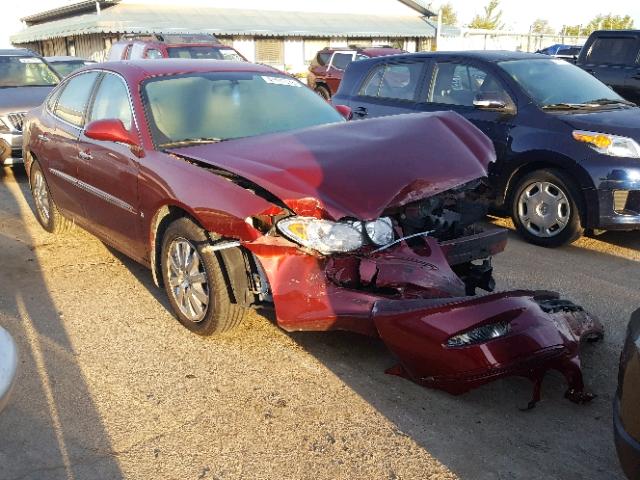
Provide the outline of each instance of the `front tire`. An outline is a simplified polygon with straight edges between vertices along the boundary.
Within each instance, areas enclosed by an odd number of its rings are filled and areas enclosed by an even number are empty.
[[[238,326],[248,312],[248,309],[233,303],[223,272],[221,262],[213,251],[206,249],[210,244],[205,231],[188,218],[180,218],[172,223],[166,230],[162,244],[162,273],[165,290],[174,313],[180,323],[194,333],[205,336],[224,333]]]
[[[74,224],[69,220],[61,215],[52,197],[47,183],[42,170],[38,162],[34,160],[30,174],[30,188],[34,201],[36,218],[42,227],[48,232],[54,234],[59,234],[67,231],[71,229]]]
[[[331,98],[331,94],[328,88],[322,85],[318,85],[315,89],[316,93],[326,100],[329,101]]]
[[[584,231],[581,222],[581,213],[582,201],[578,190],[572,182],[560,171],[551,169],[531,172],[520,179],[513,191],[511,206],[511,216],[518,231],[528,242],[545,247],[557,247],[571,243],[580,237]]]

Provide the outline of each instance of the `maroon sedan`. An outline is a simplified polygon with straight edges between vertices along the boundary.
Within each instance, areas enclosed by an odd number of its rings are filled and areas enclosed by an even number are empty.
[[[57,233],[76,223],[122,252],[150,268],[158,285],[163,285],[177,319],[187,328],[201,335],[222,333],[237,325],[252,307],[274,305],[278,324],[287,331],[343,329],[380,337],[398,357],[399,365],[391,370],[421,384],[459,393],[506,375],[522,375],[535,383],[533,403],[538,399],[541,378],[549,368],[563,371],[569,384],[568,397],[581,403],[591,397],[584,391],[578,353],[580,339],[601,337],[601,325],[579,307],[549,292],[518,291],[474,297],[476,289],[494,290],[490,256],[503,250],[506,240],[505,230],[483,226],[485,180],[488,165],[496,158],[490,140],[457,113],[411,114],[347,124],[337,111],[301,83],[269,67],[237,62],[169,60],[161,62],[117,62],[80,70],[64,80],[26,121],[24,153],[38,220],[47,231]]]

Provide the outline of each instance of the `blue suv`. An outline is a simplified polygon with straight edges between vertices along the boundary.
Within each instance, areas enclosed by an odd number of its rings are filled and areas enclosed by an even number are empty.
[[[549,247],[564,245],[577,239],[585,230],[640,230],[640,108],[625,100],[603,83],[579,68],[565,61],[538,54],[500,51],[469,51],[465,52],[429,52],[368,59],[350,64],[332,104],[350,106],[355,119],[414,112],[452,110],[469,120],[493,140],[498,160],[491,168],[489,178],[496,207],[510,214],[519,232],[531,243]]]

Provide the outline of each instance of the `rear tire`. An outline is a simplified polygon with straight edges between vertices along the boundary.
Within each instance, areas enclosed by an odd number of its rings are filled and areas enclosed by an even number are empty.
[[[59,211],[52,197],[43,172],[37,160],[34,160],[30,174],[30,188],[34,200],[35,214],[36,218],[42,227],[48,232],[54,234],[60,234],[69,231],[73,226],[73,222],[63,216]]]
[[[316,93],[328,101],[331,99],[331,94],[328,88],[322,85],[318,85],[315,89]]]
[[[170,224],[164,235],[162,245],[162,273],[165,290],[175,316],[181,324],[194,333],[205,336],[221,334],[237,327],[248,313],[249,309],[233,303],[223,272],[223,266],[215,253],[207,248],[210,243],[205,231],[188,218],[181,218]]]
[[[545,247],[557,247],[571,243],[580,237],[584,231],[581,223],[582,201],[579,191],[573,183],[563,172],[553,169],[545,169],[532,172],[521,178],[514,188],[511,198],[511,216],[518,231],[528,242]]]

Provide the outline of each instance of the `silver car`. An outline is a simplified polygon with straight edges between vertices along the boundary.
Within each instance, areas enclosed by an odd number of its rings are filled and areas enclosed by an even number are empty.
[[[59,75],[40,57],[30,50],[21,49],[0,50],[0,166],[22,163],[22,135],[23,121],[27,111],[40,105],[51,90],[60,80]]]

